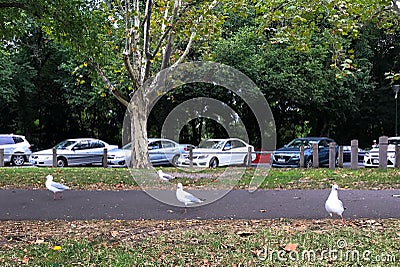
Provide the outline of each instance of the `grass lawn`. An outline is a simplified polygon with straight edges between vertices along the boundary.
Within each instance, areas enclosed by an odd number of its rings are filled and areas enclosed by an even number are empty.
[[[400,266],[400,219],[372,220],[365,219],[349,220],[343,228],[338,220],[269,220],[181,220],[157,221],[149,220],[127,221],[114,220],[68,221],[0,221],[0,266]],[[233,179],[236,188],[246,188],[254,175],[260,178],[265,178],[260,188],[265,189],[328,189],[334,182],[347,189],[400,189],[400,169],[390,169],[386,171],[374,169],[361,169],[357,170],[343,169],[282,169],[260,170],[255,174],[253,168],[249,169],[237,169],[237,173],[244,172],[240,180]],[[56,181],[61,181],[74,189],[97,189],[111,190],[140,189],[127,168],[82,167],[78,168],[7,168],[0,168],[0,188],[23,188],[44,189],[45,175],[52,174]],[[211,185],[217,187],[232,186],[232,179],[217,179],[226,169],[209,170],[193,173],[173,168],[163,168],[164,172],[177,176],[173,183],[181,182],[192,187]],[[148,176],[147,170],[139,170],[136,175]],[[235,170],[228,175],[235,176]]]
[[[343,227],[331,220],[238,220],[204,221],[192,220],[188,221],[93,221],[7,222],[0,224],[0,266],[177,266],[400,266],[400,251],[398,247],[400,240],[399,220],[353,220]]]
[[[400,169],[389,169],[385,171],[377,169],[360,169],[356,170],[342,169],[330,170],[326,168],[312,169],[258,169],[256,173],[254,168],[238,168],[226,174],[233,179],[217,179],[223,174],[226,169],[222,168],[214,169],[207,169],[196,172],[190,172],[180,169],[169,167],[163,168],[164,172],[172,174],[178,178],[172,182],[176,183],[181,182],[185,185],[197,186],[210,185],[214,187],[245,188],[249,185],[250,181],[253,177],[260,178],[264,180],[259,189],[323,189],[330,188],[333,183],[338,183],[342,188],[355,189],[400,189]],[[54,177],[55,181],[61,181],[72,188],[79,189],[108,189],[112,190],[119,189],[140,189],[127,168],[76,167],[74,168],[9,168],[0,168],[0,188],[44,188],[45,176],[51,173]],[[135,174],[141,177],[146,177],[147,172],[156,173],[152,170],[137,170]]]

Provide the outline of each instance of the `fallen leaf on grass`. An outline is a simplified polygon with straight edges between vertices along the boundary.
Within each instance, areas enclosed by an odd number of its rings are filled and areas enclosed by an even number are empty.
[[[42,244],[46,241],[43,239],[37,239],[34,244],[40,245],[38,244]]]
[[[118,231],[112,231],[110,232],[111,236],[115,238],[115,237],[119,236],[119,235]]]
[[[29,258],[26,256],[24,256],[23,260],[22,258],[22,263],[27,264],[29,263]]]
[[[290,244],[287,244],[284,248],[285,251],[289,251],[290,253],[290,251],[294,252],[298,252],[297,251],[298,244],[288,243]]]

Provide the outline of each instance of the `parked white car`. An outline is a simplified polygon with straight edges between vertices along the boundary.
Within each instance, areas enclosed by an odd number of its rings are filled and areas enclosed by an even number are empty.
[[[379,167],[379,144],[373,148],[365,154],[363,163],[365,167]],[[400,145],[400,137],[389,137],[388,140],[387,161],[387,167],[394,167],[395,161],[395,149],[396,145]]]
[[[177,160],[182,153],[187,153],[186,151],[190,145],[181,145],[172,140],[168,139],[156,138],[148,138],[148,145],[150,162],[154,165],[175,165]],[[116,165],[127,166],[126,162],[130,163],[131,157],[131,144],[129,143],[122,147],[122,149],[116,149],[109,152],[107,158],[108,164],[112,165]]]
[[[77,165],[87,165],[101,163],[103,159],[104,149],[111,150],[119,148],[117,145],[110,145],[102,140],[90,138],[77,138],[75,139],[68,139],[61,142],[55,146],[57,157],[57,167],[63,167]],[[40,166],[52,166],[53,158],[52,149],[48,149],[46,150],[39,151],[31,154],[30,161],[33,165]]]
[[[246,165],[248,158],[247,160],[248,149],[251,148],[251,155],[252,161],[255,160],[256,156],[254,152],[254,147],[248,144],[242,140],[237,138],[231,138],[227,139],[210,139],[202,141],[197,148],[193,149],[193,167],[210,167],[215,168],[219,166],[240,165]],[[180,156],[177,162],[177,166],[190,166],[190,161],[189,154],[184,154]]]
[[[4,150],[4,163],[13,165],[18,166],[22,165],[29,160],[29,156],[31,155],[31,146],[24,136],[20,135],[8,134],[0,134],[0,148]]]

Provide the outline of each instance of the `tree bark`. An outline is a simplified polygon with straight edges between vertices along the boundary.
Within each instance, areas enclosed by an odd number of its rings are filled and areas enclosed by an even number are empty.
[[[150,168],[151,166],[149,159],[148,152],[147,125],[148,103],[144,90],[137,90],[134,94],[128,108],[130,119],[130,129],[132,149],[130,167],[135,168]]]

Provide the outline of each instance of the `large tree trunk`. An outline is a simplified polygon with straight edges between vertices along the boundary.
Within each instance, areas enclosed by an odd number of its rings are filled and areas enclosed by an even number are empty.
[[[148,152],[147,126],[148,108],[148,101],[145,95],[145,90],[137,90],[134,94],[130,103],[128,107],[130,123],[130,134],[132,146],[132,151],[131,158],[130,167],[135,168],[150,168],[151,166],[149,159]]]

